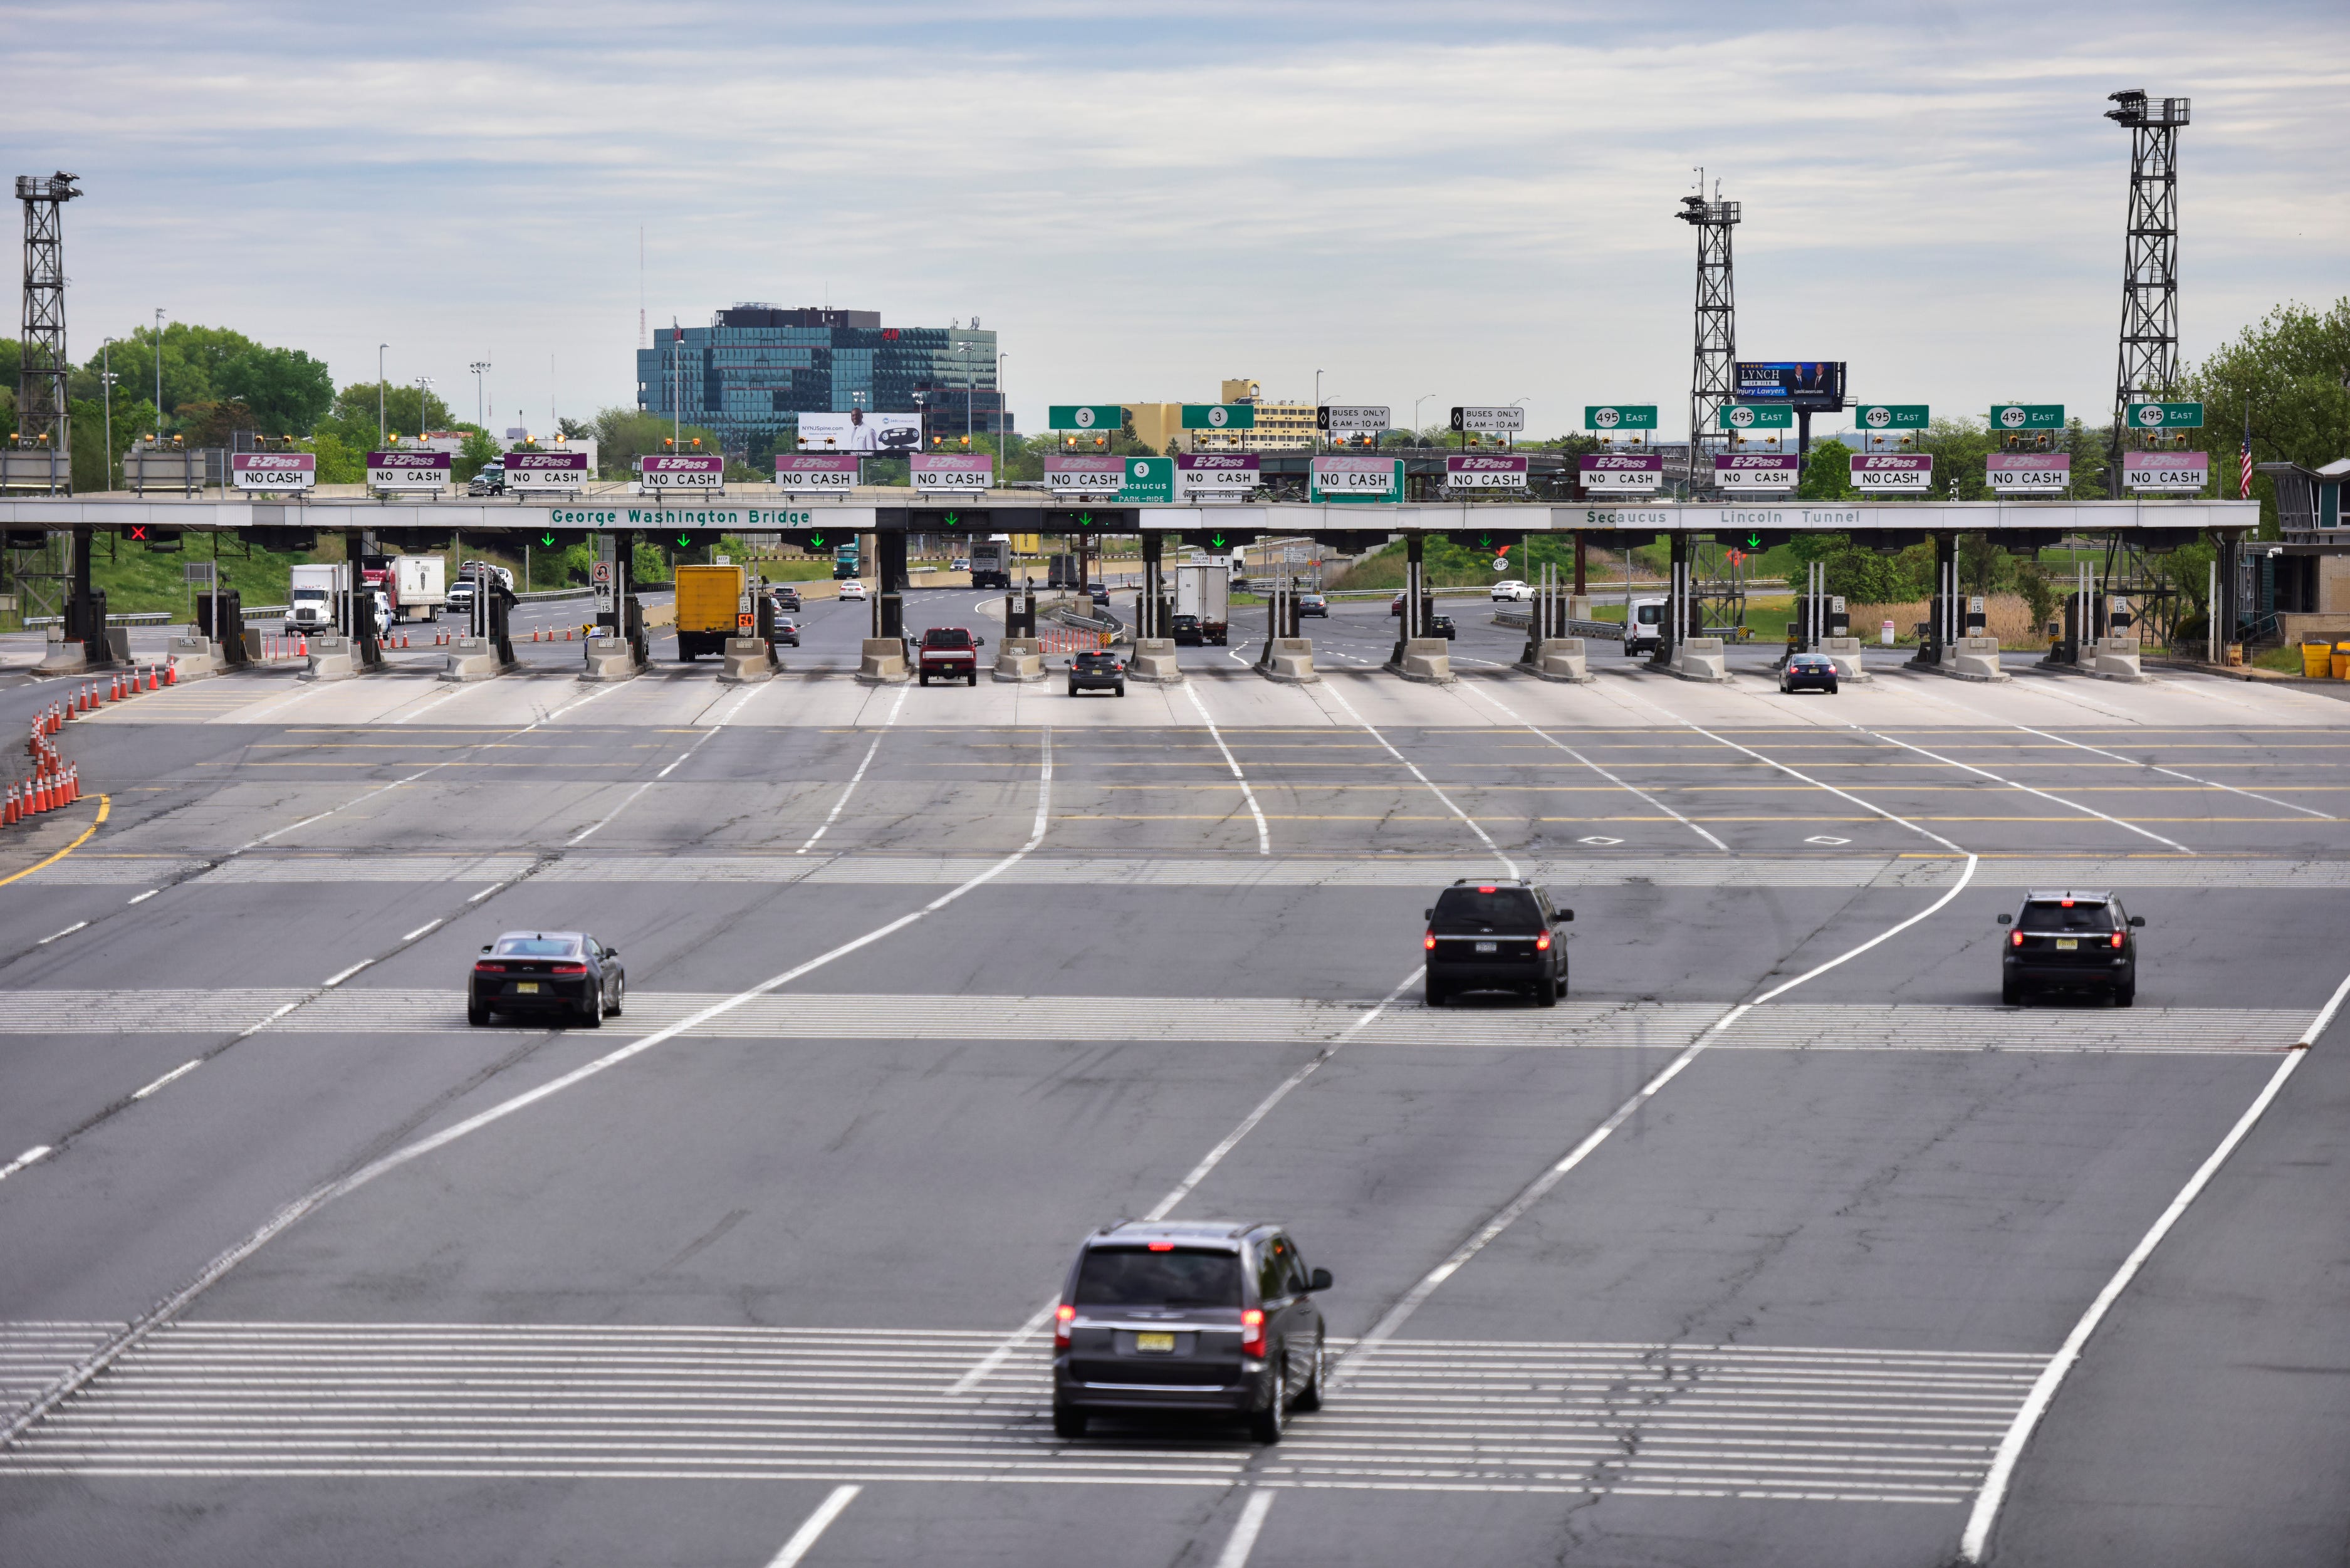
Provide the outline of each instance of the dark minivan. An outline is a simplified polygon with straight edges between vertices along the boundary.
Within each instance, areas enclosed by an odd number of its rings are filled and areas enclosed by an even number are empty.
[[[1424,937],[1427,1005],[1440,1007],[1460,992],[1481,990],[1524,991],[1542,1007],[1554,1007],[1568,984],[1568,963],[1565,946],[1554,929],[1575,919],[1571,909],[1556,909],[1545,891],[1513,879],[1488,882],[1458,881],[1445,889],[1423,917],[1430,922]]]
[[[1289,1410],[1320,1409],[1324,1379],[1325,1324],[1313,1293],[1331,1288],[1329,1272],[1305,1269],[1295,1245],[1280,1226],[1268,1222],[1122,1220],[1087,1237],[1070,1270],[1055,1313],[1052,1415],[1056,1434],[1068,1439],[1082,1436],[1093,1413],[1218,1412],[1244,1418],[1259,1442],[1278,1442]]]
[[[2127,916],[2117,898],[2106,892],[2074,891],[2030,891],[2018,916],[1999,915],[1999,924],[2012,927],[2002,949],[2002,998],[2004,1005],[2021,1005],[2032,992],[2044,988],[2105,992],[2115,1006],[2131,1006],[2135,1000],[2137,950],[2135,930],[2145,924],[2143,917]]]

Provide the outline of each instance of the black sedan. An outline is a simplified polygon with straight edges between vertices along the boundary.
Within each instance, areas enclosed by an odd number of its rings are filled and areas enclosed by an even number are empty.
[[[1838,690],[1837,670],[1833,661],[1823,655],[1799,653],[1789,656],[1781,672],[1779,685],[1783,694],[1815,689],[1834,695]]]
[[[1125,665],[1116,655],[1107,652],[1079,652],[1073,657],[1068,676],[1068,695],[1075,697],[1083,690],[1107,690],[1122,699],[1126,691]]]
[[[774,640],[776,644],[795,647],[801,646],[801,633],[796,622],[787,618],[779,618],[774,623],[773,631]]]
[[[1326,618],[1330,612],[1327,599],[1324,595],[1317,593],[1300,594],[1296,603],[1296,612],[1299,617],[1317,617]]]
[[[1999,915],[2000,925],[2012,927],[2002,949],[2002,1002],[2010,1006],[2021,1005],[2033,991],[2057,989],[2105,993],[2115,1006],[2132,1006],[2136,993],[2137,929],[2144,927],[2144,917],[2128,916],[2116,898],[2104,891],[2030,891],[2017,916]]]
[[[1453,618],[1443,615],[1432,615],[1429,620],[1428,634],[1433,637],[1440,637],[1449,641],[1457,638],[1457,630]]]
[[[590,1028],[599,1027],[604,1018],[621,1013],[626,975],[616,950],[583,932],[508,931],[482,949],[468,981],[467,1022],[477,1026],[488,1023],[494,1014],[550,1013]]]

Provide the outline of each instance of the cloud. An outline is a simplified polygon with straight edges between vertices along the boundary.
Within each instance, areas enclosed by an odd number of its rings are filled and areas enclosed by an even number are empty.
[[[1373,402],[1531,400],[1538,430],[1567,429],[1591,400],[1686,401],[1693,243],[1672,213],[1700,164],[1739,202],[1740,344],[1752,354],[1848,358],[1856,389],[1955,411],[2020,395],[2095,411],[2110,395],[2127,136],[2098,117],[2117,86],[2195,98],[2182,157],[2183,313],[2189,353],[2207,350],[2277,300],[2336,293],[2350,224],[2338,145],[2350,20],[2327,7],[2234,7],[2223,31],[2199,7],[2095,7],[2058,20],[2016,5],[1617,9],[1503,5],[1460,16],[1398,6],[1019,6],[980,16],[941,6],[413,8],[399,13],[93,5],[62,35],[22,9],[0,14],[0,43],[17,52],[17,161],[78,170],[88,195],[68,220],[76,351],[159,306],[325,354],[344,380],[371,377],[379,341],[395,375],[461,389],[466,363],[487,356],[498,404],[576,413],[632,399],[640,225],[650,318],[696,321],[737,298],[857,305],[908,324],[977,315],[1003,334],[1014,400],[1032,426],[1047,400],[1207,396],[1222,375],[1254,375],[1274,393]]]

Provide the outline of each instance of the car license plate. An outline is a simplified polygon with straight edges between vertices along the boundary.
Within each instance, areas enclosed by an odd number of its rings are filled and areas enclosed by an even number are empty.
[[[2077,938],[2057,938],[2054,944],[2056,950],[2064,951],[2077,950],[2079,945]]]
[[[536,993],[539,990],[539,982],[532,981],[521,981],[515,984],[514,989],[516,993]]]
[[[1136,1334],[1136,1346],[1139,1353],[1170,1354],[1175,1350],[1175,1335],[1171,1333],[1142,1332]]]
[[[1493,941],[1481,941],[1475,943],[1474,951],[1480,954],[1496,953],[1498,950],[1498,943]]]

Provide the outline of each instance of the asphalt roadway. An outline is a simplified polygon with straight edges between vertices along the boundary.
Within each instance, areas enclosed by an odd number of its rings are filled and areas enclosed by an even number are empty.
[[[0,844],[0,1397],[18,1430],[0,1449],[0,1559],[11,1564],[1946,1564],[1957,1557],[2002,1443],[2036,1403],[1987,1551],[1998,1564],[2333,1563],[2350,1537],[2350,1212],[2341,1176],[2350,1023],[2313,1026],[2350,971],[2350,737],[2327,694],[2168,674],[2143,687],[2038,675],[1991,688],[1889,670],[1835,696],[1782,697],[1744,654],[1731,687],[1690,685],[1606,657],[1583,688],[1505,672],[1513,637],[1464,605],[1457,684],[1415,687],[1375,668],[1393,633],[1380,603],[1313,628],[1327,678],[1298,689],[1246,671],[1247,648],[1184,649],[1185,683],[1072,700],[1056,685],[868,689],[848,673],[865,609],[812,602],[785,677],[746,688],[669,659],[624,685],[575,681],[576,646],[523,642],[525,673],[452,687],[417,649],[391,674],[316,687],[281,668],[184,685],[75,722],[60,739],[92,798]],[[1273,1449],[1211,1425],[1051,1436],[1037,1325],[1078,1238],[1110,1218],[1149,1213],[1281,1218],[1323,1268],[1338,1386]],[[1419,911],[1451,878],[1535,877],[1571,907],[1572,994],[1557,1008],[1420,1005]],[[2116,888],[2147,922],[2137,1007],[1998,1005],[1996,915],[2047,885]],[[624,955],[629,1008],[599,1029],[464,1025],[460,986],[473,951],[503,929],[587,929]],[[918,595],[911,619],[994,632],[978,593]],[[0,732],[58,690],[0,686]],[[2076,1362],[2047,1369],[2119,1278]]]

